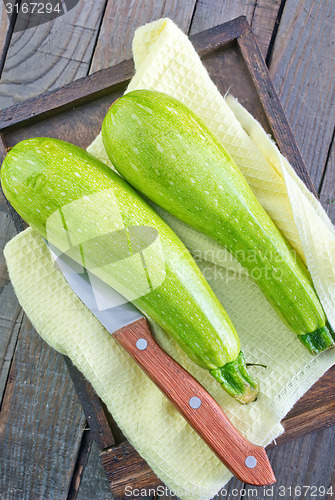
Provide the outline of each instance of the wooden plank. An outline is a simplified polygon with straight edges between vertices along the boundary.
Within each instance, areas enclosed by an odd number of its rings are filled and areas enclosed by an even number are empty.
[[[268,455],[276,475],[277,483],[271,487],[266,487],[266,494],[263,488],[258,489],[261,498],[283,499],[309,499],[316,498],[329,499],[334,498],[335,494],[334,485],[334,478],[335,456],[334,452],[335,442],[335,427],[311,434],[310,434],[286,444],[282,445],[275,449],[269,451]],[[248,498],[252,497],[252,490],[256,489],[251,486],[246,486],[246,491],[243,498]],[[327,495],[325,491],[332,486],[334,491],[331,495]]]
[[[22,102],[0,112],[0,130],[7,131],[13,128],[17,125],[21,125],[28,121],[32,123],[51,116],[56,113],[78,106],[97,97],[107,95],[119,85],[124,88],[127,83],[134,74],[134,66],[132,61],[126,61],[112,68],[108,68],[98,73],[79,79],[53,91],[49,91],[34,98]]]
[[[9,28],[9,19],[4,2],[1,2],[0,11],[0,55],[2,51],[2,50],[5,40],[7,32],[8,26]]]
[[[167,17],[173,20],[184,32],[188,31],[196,1],[197,0],[185,0],[182,2],[175,0],[157,0],[153,2],[148,2],[145,0],[136,0],[132,2],[115,2],[109,1],[107,5],[91,66],[90,73],[92,73],[131,58],[132,54],[131,47],[133,35],[137,27],[163,17]]]
[[[241,0],[230,0],[223,2],[220,0],[198,0],[193,18],[190,32],[193,34],[210,28],[215,24],[223,23],[242,15],[246,17],[255,35],[264,59],[266,57],[280,6],[282,0],[255,0],[251,1]]]
[[[127,498],[125,489],[127,486],[131,488],[147,488],[152,490],[148,496],[153,496],[156,487],[162,483],[154,473],[147,463],[129,443],[126,441],[119,445],[103,451],[100,456],[104,468],[111,487],[112,492],[115,499],[122,499]]]
[[[67,496],[67,500],[76,500],[82,481],[91,450],[93,442],[93,436],[88,427],[85,427],[82,437],[74,468],[73,469],[72,477]]]
[[[257,0],[250,24],[254,33],[261,52],[264,59],[267,57],[270,44],[274,30],[275,30],[278,16],[281,5],[285,0]]]
[[[320,184],[335,125],[335,98],[334,91],[335,69],[334,63],[335,55],[335,32],[333,24],[335,13],[335,3],[331,0],[325,0],[319,3],[312,0],[287,0],[285,6],[275,43],[270,65],[270,73],[294,133],[312,179],[317,189]]]
[[[11,36],[11,32],[9,31],[10,25],[10,18],[6,11],[6,2],[1,2],[0,7],[0,77],[6,56]]]
[[[0,87],[0,108],[4,108],[21,101],[66,84],[71,81],[87,74],[101,19],[105,6],[105,0],[98,0],[91,2],[80,0],[76,6],[64,15],[39,26],[22,31],[13,34],[4,67]],[[23,14],[19,13],[18,22]]]
[[[17,340],[22,323],[23,313],[9,279],[7,268],[3,253],[4,248],[7,242],[16,235],[18,229],[15,224],[15,220],[18,220],[18,216],[12,217],[6,200],[0,188],[0,408],[4,392]],[[0,163],[6,152],[5,147],[1,134],[0,133]]]
[[[328,159],[326,165],[324,178],[321,186],[320,199],[324,207],[332,221],[335,225],[335,142],[334,137],[329,152]]]
[[[13,221],[7,212],[0,211],[0,304],[0,407],[14,351],[22,320],[22,311],[10,282],[4,257],[3,252],[4,247],[8,240],[15,236],[16,230]],[[0,199],[4,196],[0,193]]]
[[[299,436],[311,433],[313,431],[324,429],[335,425],[335,401],[334,398],[327,405],[323,404],[319,406],[316,405],[313,407],[304,411],[303,415],[299,414],[293,416],[283,422],[285,433],[276,440],[280,443],[285,443]]]
[[[93,440],[87,464],[83,472],[83,477],[75,500],[112,500],[113,498],[109,483],[102,465],[97,445]]]
[[[1,497],[22,498],[66,498],[72,474],[73,464],[81,439],[82,430],[85,424],[85,419],[71,381],[64,369],[63,357],[47,345],[34,330],[28,319],[25,317],[12,364],[2,406],[0,425],[0,447],[2,454],[0,465]]]
[[[256,4],[256,0],[247,1],[243,0],[225,0],[224,2],[221,0],[198,0],[196,6],[190,30],[191,35],[213,27],[213,25],[221,24],[240,16],[245,15],[250,25],[253,13]]]

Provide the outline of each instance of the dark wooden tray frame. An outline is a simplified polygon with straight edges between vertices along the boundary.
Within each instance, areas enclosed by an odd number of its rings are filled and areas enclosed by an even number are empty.
[[[236,44],[243,58],[256,90],[260,101],[268,120],[271,133],[277,144],[308,188],[317,196],[314,188],[271,80],[266,66],[246,18],[242,16],[232,21],[207,30],[191,37],[191,41],[202,59],[231,44]],[[124,489],[127,484],[137,488],[156,488],[161,482],[144,460],[124,438],[118,429],[112,417],[89,383],[73,365],[69,359],[65,358],[71,376],[85,413],[89,426],[101,452],[101,457],[114,497],[118,499],[125,498]],[[130,80],[134,73],[134,63],[130,60],[75,81],[59,89],[49,92],[6,109],[0,112],[0,156],[1,164],[7,151],[5,134],[23,126],[75,107],[124,87]],[[334,368],[326,373],[296,404],[283,421],[285,433],[277,439],[276,444],[283,443],[309,432],[313,432],[335,424],[335,402],[333,394],[334,384]],[[25,224],[9,204],[8,209],[19,232],[23,230]]]

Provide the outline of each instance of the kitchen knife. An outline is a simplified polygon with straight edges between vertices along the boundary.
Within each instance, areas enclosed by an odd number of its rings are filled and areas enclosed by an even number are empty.
[[[74,292],[114,338],[130,355],[156,385],[168,398],[217,456],[236,477],[243,482],[258,486],[273,484],[276,480],[264,448],[250,442],[241,435],[224,413],[221,408],[200,383],[159,347],[152,335],[147,320],[135,306],[128,302],[118,293],[91,273],[51,245],[47,243],[57,266]]]

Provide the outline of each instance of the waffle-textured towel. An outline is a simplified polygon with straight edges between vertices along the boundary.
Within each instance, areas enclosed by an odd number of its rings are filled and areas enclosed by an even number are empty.
[[[129,440],[146,460],[161,479],[182,498],[203,499],[211,497],[232,476],[167,400],[111,337],[74,294],[60,273],[55,271],[48,251],[42,239],[29,228],[8,243],[5,253],[11,278],[20,302],[39,333],[54,348],[68,355],[92,384]],[[306,261],[321,301],[331,323],[335,326],[335,237],[334,228],[320,205],[305,187],[261,127],[232,96],[222,97],[211,80],[188,39],[170,20],[162,19],[136,30],[133,45],[136,73],[128,89],[157,89],[180,99],[200,116],[222,142],[238,164],[260,202],[295,248]],[[256,367],[249,369],[260,380],[261,392],[257,402],[243,407],[228,396],[208,373],[193,364],[156,324],[152,326],[159,343],[208,389],[242,433],[255,443],[266,445],[282,432],[281,420],[296,401],[335,361],[335,350],[312,357],[276,315],[249,276],[220,246],[159,209],[161,215],[175,231],[194,255],[205,276],[232,319],[239,333],[247,361],[265,364],[268,368]],[[99,135],[88,150],[110,165]]]

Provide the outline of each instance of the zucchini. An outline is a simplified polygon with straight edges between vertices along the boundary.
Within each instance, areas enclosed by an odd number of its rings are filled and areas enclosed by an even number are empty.
[[[187,249],[171,229],[139,194],[123,179],[104,164],[78,147],[62,141],[48,138],[36,138],[20,142],[9,151],[2,165],[1,180],[3,190],[8,200],[24,220],[55,246],[109,284],[133,302],[146,316],[151,318],[170,334],[193,361],[211,372],[226,391],[242,403],[253,401],[258,391],[258,384],[247,372],[238,336],[230,319],[206,281]],[[147,244],[141,228],[149,229]]]
[[[103,121],[102,136],[105,148],[113,165],[132,186],[158,205],[186,223],[220,243],[246,268],[268,300],[286,323],[299,337],[302,342],[314,355],[334,345],[333,333],[327,323],[325,314],[315,291],[308,271],[257,200],[236,164],[215,136],[195,114],[179,101],[165,94],[147,90],[138,90],[126,94],[112,105]]]

